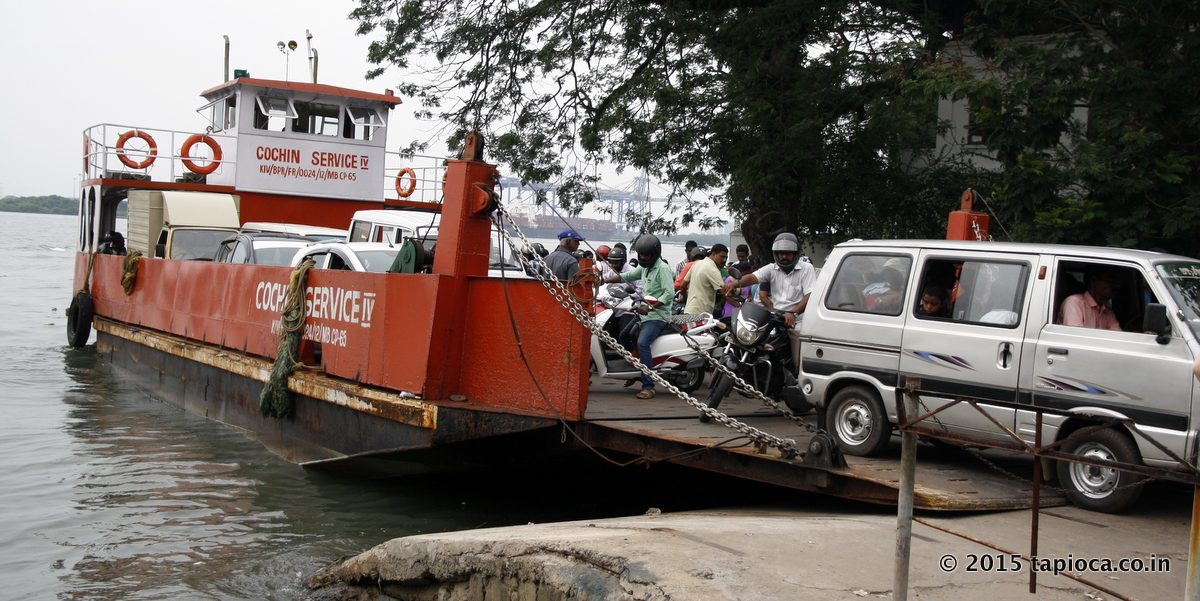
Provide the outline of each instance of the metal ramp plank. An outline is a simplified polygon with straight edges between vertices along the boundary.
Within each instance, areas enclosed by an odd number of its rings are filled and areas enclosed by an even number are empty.
[[[899,481],[899,446],[897,442],[880,458],[847,457],[848,469],[822,469],[783,458],[773,449],[761,454],[755,445],[733,440],[739,434],[718,424],[698,422],[696,410],[672,397],[637,401],[627,389],[616,395],[593,388],[580,434],[595,446],[780,486],[879,504],[896,504]],[[945,511],[1004,510],[1031,508],[1030,462],[1010,453],[986,452],[988,462],[1007,472],[994,469],[967,452],[924,446],[919,450],[915,505],[919,509]],[[721,408],[745,423],[780,437],[792,438],[803,448],[810,436],[805,429],[783,417],[773,415],[757,401],[733,397]],[[1066,504],[1064,496],[1044,486],[1040,500],[1043,507]],[[720,448],[704,449],[725,441]]]

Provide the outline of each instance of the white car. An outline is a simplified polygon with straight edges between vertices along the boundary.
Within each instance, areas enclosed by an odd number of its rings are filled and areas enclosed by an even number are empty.
[[[391,267],[400,248],[387,243],[367,242],[337,242],[332,241],[314,243],[296,253],[291,262],[292,267],[298,266],[305,258],[312,257],[315,262],[315,268],[322,269],[348,270],[363,272],[385,272]]]
[[[290,234],[304,236],[316,240],[346,241],[348,231],[334,228],[288,223],[260,222],[248,222],[242,225],[242,232],[269,232]]]

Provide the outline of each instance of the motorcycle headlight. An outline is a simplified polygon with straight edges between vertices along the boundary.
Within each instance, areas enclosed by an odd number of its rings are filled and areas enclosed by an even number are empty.
[[[759,340],[766,331],[760,331],[753,325],[740,319],[735,323],[734,334],[737,341],[744,346],[748,346],[752,345]]]

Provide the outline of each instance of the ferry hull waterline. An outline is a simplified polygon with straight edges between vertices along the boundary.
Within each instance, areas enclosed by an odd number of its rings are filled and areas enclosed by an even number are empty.
[[[67,334],[73,344],[86,342],[93,322],[98,349],[116,366],[129,370],[158,397],[248,432],[285,458],[308,465],[404,453],[420,462],[474,464],[497,455],[486,448],[493,442],[509,450],[540,445],[551,437],[556,420],[580,420],[586,404],[588,333],[533,281],[488,277],[491,192],[500,177],[495,167],[482,161],[482,141],[472,142],[464,159],[420,165],[420,159],[384,153],[387,110],[399,102],[395,97],[319,85],[242,78],[203,93],[213,103],[217,135],[190,135],[172,157],[154,147],[155,134],[178,138],[183,133],[103,125],[87,130],[74,287],[77,293]],[[355,210],[390,207],[441,213],[437,252],[426,273],[376,273],[312,269],[301,291],[305,317],[299,332],[298,369],[285,381],[293,403],[285,416],[264,415],[259,400],[280,346],[291,268],[219,262],[183,255],[184,231],[205,220],[195,216],[223,203],[234,208],[238,221],[288,222],[345,228]],[[276,132],[265,119],[273,103],[294,110],[318,105],[340,107],[343,126],[330,133],[293,116],[293,127]],[[132,259],[97,252],[115,226],[116,204],[130,199],[129,250],[143,255]],[[149,192],[166,199],[144,211],[133,202]],[[152,145],[139,154],[130,142],[137,137]],[[365,112],[374,128],[351,126]],[[514,332],[538,344],[519,347]],[[208,160],[188,155],[209,148]]]

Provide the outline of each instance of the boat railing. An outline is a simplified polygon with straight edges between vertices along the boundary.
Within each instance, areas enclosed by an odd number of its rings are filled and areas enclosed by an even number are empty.
[[[442,186],[448,159],[445,157],[393,151],[386,151],[385,178],[383,196],[388,199],[397,198],[401,200],[441,204],[443,197]],[[401,194],[411,189],[411,193],[406,196]]]
[[[183,183],[207,183],[211,180],[189,168],[184,162],[184,146],[190,144],[189,154],[191,162],[216,180],[234,184],[236,135],[153,128],[111,123],[103,123],[84,129],[83,179],[111,179]],[[441,204],[443,195],[442,187],[447,161],[446,157],[385,150],[384,172],[379,198]],[[222,152],[219,160],[214,160],[214,149],[205,140],[205,136]]]
[[[236,147],[236,137],[232,135],[141,127],[121,124],[103,123],[87,128],[84,132],[83,180],[100,178],[185,183],[205,183],[205,174],[196,173],[183,163],[186,158],[202,170],[209,171],[211,163],[216,163],[210,174],[221,174],[232,168],[233,159],[213,157],[216,152],[229,153]],[[216,150],[200,137],[188,150],[188,156],[184,156],[184,145],[193,140],[193,136],[208,136],[216,146]]]

